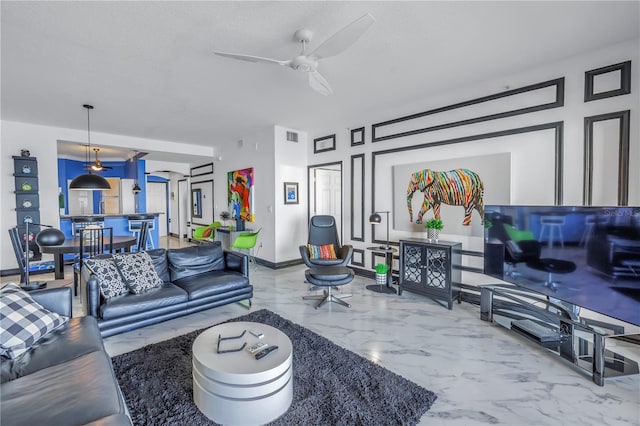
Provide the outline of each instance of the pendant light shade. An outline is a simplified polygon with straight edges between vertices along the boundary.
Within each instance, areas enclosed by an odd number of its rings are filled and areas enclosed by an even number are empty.
[[[70,182],[69,189],[74,190],[107,190],[111,189],[110,185],[106,179],[101,176],[89,173],[83,174],[76,177]]]
[[[69,190],[107,190],[111,189],[110,185],[106,179],[101,176],[92,174],[89,169],[89,172],[75,177],[71,182],[69,186]],[[82,106],[87,109],[87,114],[88,144],[86,149],[87,155],[87,165],[89,160],[89,153],[91,148],[90,141],[90,119],[89,114],[93,106],[86,104]]]

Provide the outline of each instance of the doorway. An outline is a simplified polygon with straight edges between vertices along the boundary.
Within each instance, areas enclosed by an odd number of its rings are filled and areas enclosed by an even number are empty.
[[[334,217],[341,241],[343,241],[342,224],[343,211],[342,202],[342,162],[340,162],[312,165],[308,167],[308,212],[309,220],[312,216],[319,215],[330,215]]]

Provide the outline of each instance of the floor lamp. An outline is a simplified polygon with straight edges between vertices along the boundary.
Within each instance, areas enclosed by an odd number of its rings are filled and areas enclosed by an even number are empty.
[[[48,228],[39,232],[36,237],[36,243],[40,246],[47,246],[60,245],[66,240],[63,232],[49,225],[47,225],[25,221],[25,236],[26,240],[25,245],[25,282],[21,284],[21,288],[27,291],[40,289],[46,287],[47,283],[42,281],[37,281],[31,282],[30,279],[29,251],[29,224]]]
[[[387,227],[386,232],[386,246],[381,246],[380,249],[387,249],[387,251],[390,247],[389,242],[389,215],[390,211],[381,211],[377,212],[374,212],[369,218],[370,223],[375,225],[380,224],[382,219],[380,215],[380,213],[386,214],[386,223]]]

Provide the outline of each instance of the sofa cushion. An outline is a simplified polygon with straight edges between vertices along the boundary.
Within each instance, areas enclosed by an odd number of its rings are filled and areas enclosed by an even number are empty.
[[[183,278],[174,282],[175,285],[185,290],[189,296],[189,300],[207,297],[213,295],[227,292],[246,287],[249,285],[249,278],[237,272],[225,271],[214,273],[204,273]]]
[[[140,252],[136,253],[114,254],[113,259],[131,293],[136,294],[143,293],[151,289],[159,287],[163,284],[154,267],[150,255],[145,252]]]
[[[112,368],[110,360],[104,351],[90,353],[38,371],[3,384],[1,401],[2,423],[9,425],[36,425],[47,424],[54,425],[83,424],[126,411],[120,399],[120,392]]]
[[[170,282],[170,276],[168,266],[167,254],[165,249],[153,249],[146,252],[151,258],[154,267],[158,275],[163,282]]]
[[[107,258],[103,259],[97,258],[83,260],[85,264],[97,278],[99,285],[100,294],[106,299],[108,299],[128,293],[129,289],[126,285],[115,263],[112,258]]]
[[[169,249],[167,255],[169,262],[171,281],[174,282],[182,278],[206,272],[225,269],[225,267],[222,247],[220,242],[213,242],[205,244],[177,249]]]
[[[100,306],[100,317],[105,320],[122,317],[172,305],[188,301],[188,297],[186,292],[180,288],[170,283],[164,283],[161,287],[155,288],[144,293],[138,294],[129,294],[108,300]]]
[[[40,339],[30,350],[13,360],[2,358],[1,366],[2,376],[1,381],[3,382],[17,378],[88,353],[104,350],[101,336],[97,326],[96,318],[89,316],[84,317],[70,318],[67,324]]]
[[[9,283],[0,290],[0,313],[2,333],[0,333],[0,354],[12,359],[26,352],[43,337],[66,323],[68,318],[46,309],[33,300],[31,296],[14,283]]]

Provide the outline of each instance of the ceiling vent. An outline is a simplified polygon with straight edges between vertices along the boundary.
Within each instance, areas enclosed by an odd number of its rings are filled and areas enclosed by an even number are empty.
[[[298,133],[290,131],[287,131],[286,134],[286,140],[292,142],[298,142]]]

